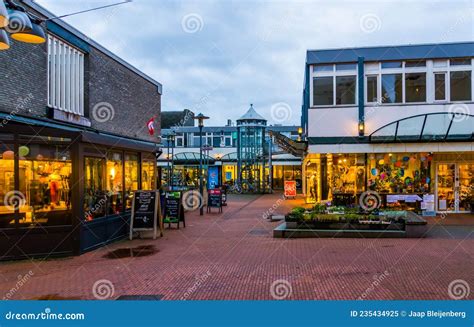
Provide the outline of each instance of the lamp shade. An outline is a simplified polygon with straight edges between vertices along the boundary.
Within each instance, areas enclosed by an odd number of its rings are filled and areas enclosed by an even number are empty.
[[[0,28],[6,27],[8,25],[9,21],[8,16],[9,18],[8,12],[4,3],[3,0],[0,0]]]
[[[33,23],[32,24],[32,29],[19,32],[11,34],[11,37],[16,40],[22,42],[28,43],[39,44],[43,43],[46,41],[46,37],[44,32],[42,28],[39,24]]]
[[[0,29],[0,50],[6,50],[10,48],[10,43],[7,34],[4,30]]]
[[[8,25],[5,27],[6,31],[10,33],[13,38],[13,34],[27,32],[32,30],[32,25],[31,21],[26,13],[22,11],[12,9],[8,11],[9,16]]]

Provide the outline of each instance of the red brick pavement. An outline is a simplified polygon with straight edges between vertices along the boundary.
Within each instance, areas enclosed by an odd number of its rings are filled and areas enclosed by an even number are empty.
[[[302,202],[298,200],[282,201],[279,194],[259,196],[242,195],[229,197],[229,205],[222,214],[213,213],[200,217],[197,212],[187,213],[187,228],[178,230],[166,230],[163,238],[155,240],[145,239],[119,242],[78,257],[71,258],[0,263],[0,298],[31,299],[48,297],[63,298],[94,299],[93,286],[96,281],[106,279],[114,285],[113,299],[121,295],[161,295],[165,299],[272,299],[272,283],[282,279],[286,285],[276,289],[276,296],[285,295],[287,299],[356,299],[362,297],[368,299],[449,299],[448,286],[453,280],[462,279],[474,288],[473,261],[474,238],[472,224],[464,226],[429,226],[438,231],[422,239],[272,239],[272,230],[280,222],[269,222],[261,217],[273,206],[279,214]],[[152,244],[157,250],[148,256],[112,259],[103,257],[112,251],[125,248],[133,248]],[[31,271],[33,276],[18,287],[18,276],[23,276]]]

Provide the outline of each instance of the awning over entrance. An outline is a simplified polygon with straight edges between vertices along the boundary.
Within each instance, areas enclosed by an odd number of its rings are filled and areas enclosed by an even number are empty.
[[[381,142],[385,143],[394,142],[404,142],[409,141],[413,142],[420,141],[469,141],[473,140],[474,130],[474,116],[466,113],[456,112],[449,112],[445,113],[434,113],[418,115],[398,120],[384,126],[373,132],[369,137],[369,141],[374,143]]]
[[[199,164],[200,159],[200,155],[199,153],[191,152],[182,152],[184,153],[179,153],[174,155],[173,158],[175,164]],[[212,157],[204,154],[202,155],[203,161],[204,161],[210,164],[214,164],[216,160]]]

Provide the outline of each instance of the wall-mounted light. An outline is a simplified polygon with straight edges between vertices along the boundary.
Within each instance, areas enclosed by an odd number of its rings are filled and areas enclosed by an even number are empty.
[[[365,125],[363,121],[360,121],[358,125],[358,128],[359,136],[364,136],[365,130]]]
[[[302,127],[299,127],[297,131],[298,131],[298,141],[300,142],[302,141],[303,129]]]

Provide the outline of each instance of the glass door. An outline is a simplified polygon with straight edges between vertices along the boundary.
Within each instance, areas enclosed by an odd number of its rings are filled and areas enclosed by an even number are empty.
[[[472,211],[472,207],[474,195],[474,164],[459,164],[458,177],[459,189],[458,187],[459,193],[459,206],[458,210],[462,212],[468,211]]]
[[[465,164],[443,163],[437,165],[437,210],[443,212],[462,212],[471,211],[474,195],[474,164]]]
[[[443,163],[437,165],[437,207],[438,211],[448,212],[452,212],[456,211],[456,188],[456,164],[452,163],[447,164]]]

